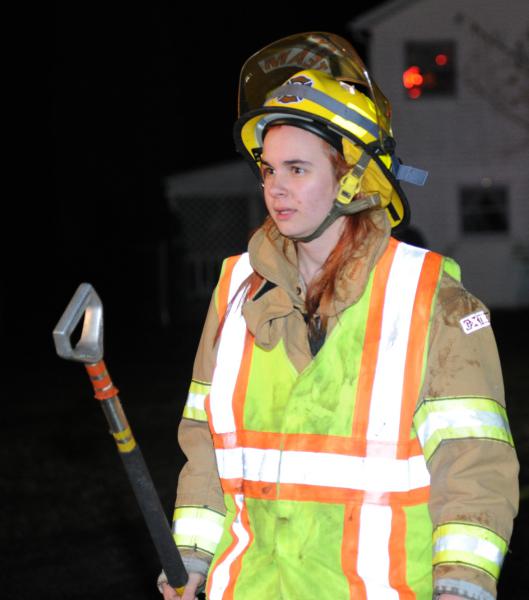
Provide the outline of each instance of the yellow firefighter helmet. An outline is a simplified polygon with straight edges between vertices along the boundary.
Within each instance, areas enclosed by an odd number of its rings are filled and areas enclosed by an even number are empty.
[[[348,42],[335,34],[320,32],[310,32],[290,36],[269,45],[248,59],[241,70],[239,90],[239,117],[234,128],[234,136],[237,149],[251,164],[260,177],[260,157],[267,129],[274,124],[291,124],[315,133],[339,150],[351,167],[351,171],[343,178],[340,192],[334,207],[334,218],[322,225],[328,226],[339,214],[349,214],[374,205],[385,207],[392,227],[408,224],[409,216],[408,202],[398,181],[402,180],[422,185],[426,178],[426,172],[401,164],[395,155],[395,143],[391,128],[391,105],[372,79],[359,56]],[[359,202],[353,199],[358,191],[369,198],[379,197],[376,202]]]

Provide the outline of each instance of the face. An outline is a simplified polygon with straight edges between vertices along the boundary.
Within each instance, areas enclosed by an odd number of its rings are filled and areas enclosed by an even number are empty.
[[[269,213],[280,232],[287,237],[304,237],[314,232],[328,214],[338,191],[338,184],[325,142],[317,136],[300,128],[286,125],[271,127],[264,139],[262,158],[262,172],[265,202]]]

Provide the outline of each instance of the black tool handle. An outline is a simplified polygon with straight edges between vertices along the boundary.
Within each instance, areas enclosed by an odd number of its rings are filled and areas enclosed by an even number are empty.
[[[185,586],[188,577],[172,535],[170,528],[139,446],[137,446],[130,452],[120,454],[130,482],[148,528],[169,583],[173,588],[180,588]]]

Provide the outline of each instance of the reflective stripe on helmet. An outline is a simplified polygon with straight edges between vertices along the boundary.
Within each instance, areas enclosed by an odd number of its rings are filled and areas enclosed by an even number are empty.
[[[183,413],[183,417],[199,421],[207,421],[207,414],[205,410],[205,400],[210,390],[211,385],[193,380],[191,383]]]
[[[340,117],[346,120],[354,123],[365,130],[372,135],[375,139],[379,139],[379,128],[376,123],[328,95],[321,91],[308,86],[295,84],[286,84],[274,90],[270,93],[269,97],[278,98],[285,96],[294,96],[309,100],[319,105]]]
[[[426,399],[419,408],[414,418],[414,422],[418,437],[421,443],[425,457],[429,460],[443,441],[456,439],[477,438],[503,442],[513,445],[513,440],[511,434],[505,409],[497,401],[487,398],[457,398]]]
[[[173,519],[173,536],[177,546],[192,548],[200,550],[213,555],[222,534],[224,521],[225,517],[219,513],[210,509],[200,506],[185,506],[175,508]]]
[[[448,563],[463,563],[484,570],[494,578],[498,578],[505,554],[507,550],[507,544],[504,539],[489,529],[476,524],[462,523],[447,523],[437,527],[433,535],[433,565]]]

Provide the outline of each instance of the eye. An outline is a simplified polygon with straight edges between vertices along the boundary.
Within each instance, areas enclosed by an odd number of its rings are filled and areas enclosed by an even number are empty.
[[[263,179],[269,175],[271,175],[274,173],[274,169],[272,167],[266,166],[262,166],[261,168],[261,172]]]
[[[291,168],[292,172],[297,175],[301,175],[305,173],[305,169],[302,167],[293,165]]]

